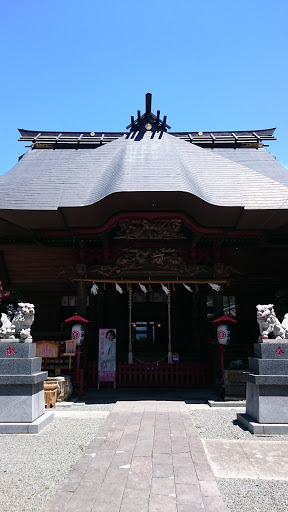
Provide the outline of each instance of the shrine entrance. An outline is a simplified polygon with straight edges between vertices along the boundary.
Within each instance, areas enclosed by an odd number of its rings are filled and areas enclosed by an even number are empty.
[[[97,245],[82,244],[81,255],[83,263],[82,275],[72,280],[77,283],[79,298],[85,287],[85,281],[89,281],[91,287],[94,283],[97,290],[95,297],[90,296],[89,316],[94,328],[87,352],[90,382],[96,381],[97,369],[99,329],[112,328],[117,330],[117,386],[166,386],[193,387],[209,385],[210,379],[209,365],[211,360],[208,343],[209,333],[213,329],[209,321],[207,308],[208,296],[214,293],[213,285],[219,288],[228,282],[227,278],[234,270],[221,262],[222,248],[218,240],[219,234],[217,229],[204,230],[185,214],[166,212],[141,213],[125,212],[116,215],[101,227],[101,243]],[[212,308],[219,302],[222,308],[222,298],[215,298]]]
[[[207,281],[192,282],[187,279],[187,284],[179,281],[161,283],[155,280],[140,282],[136,280],[115,283],[111,280],[103,282],[98,280],[99,291],[92,301],[97,304],[94,317],[100,328],[115,328],[117,332],[117,387],[209,387],[211,377],[210,358],[208,342],[209,333],[214,328],[210,323],[208,304],[211,309],[211,288]],[[89,386],[95,386],[97,379],[97,343],[93,342],[95,362],[91,361],[91,353],[89,350],[88,376]]]
[[[165,359],[167,355],[168,331],[167,295],[162,291],[152,291],[145,293],[141,291],[134,291],[132,294],[132,339],[134,359],[141,361],[149,361],[152,359]]]

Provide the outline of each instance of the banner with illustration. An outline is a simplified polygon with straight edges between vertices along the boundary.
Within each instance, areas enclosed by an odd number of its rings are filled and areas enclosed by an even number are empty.
[[[98,382],[102,381],[111,382],[115,383],[116,379],[116,329],[103,329],[103,328],[99,330],[99,347],[98,370]]]

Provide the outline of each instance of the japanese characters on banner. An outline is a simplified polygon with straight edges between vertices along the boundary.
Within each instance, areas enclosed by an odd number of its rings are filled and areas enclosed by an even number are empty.
[[[99,330],[99,347],[98,370],[98,381],[115,382],[116,380],[116,329],[103,329],[105,328]]]

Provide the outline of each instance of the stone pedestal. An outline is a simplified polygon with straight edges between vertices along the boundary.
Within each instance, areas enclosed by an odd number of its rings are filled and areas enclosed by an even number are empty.
[[[35,357],[36,351],[36,344],[32,343],[24,343],[18,340],[6,340],[0,340],[0,433],[37,433],[49,423],[53,420],[54,414],[45,410],[43,384],[44,381],[47,377],[47,372],[41,372],[41,358]]]
[[[243,378],[246,382],[246,414],[237,413],[237,419],[249,429],[252,433],[261,434],[288,434],[288,339],[283,340],[269,340],[269,342],[255,344],[254,349],[255,357],[249,359],[249,373],[244,373]]]

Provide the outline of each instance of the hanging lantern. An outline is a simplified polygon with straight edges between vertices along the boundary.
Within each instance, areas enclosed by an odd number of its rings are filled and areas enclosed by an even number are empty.
[[[224,345],[225,345],[229,344],[230,340],[230,329],[228,325],[226,324],[221,324],[217,326],[217,337],[219,344]]]
[[[72,316],[65,320],[65,322],[77,322],[79,323],[74,323],[71,333],[71,339],[76,341],[77,346],[82,344],[84,340],[85,332],[84,328],[83,323],[90,323],[90,321],[75,313],[76,314]]]
[[[75,324],[72,326],[71,335],[71,339],[76,341],[76,344],[77,346],[82,344],[84,340],[85,331],[83,325],[79,324]]]

